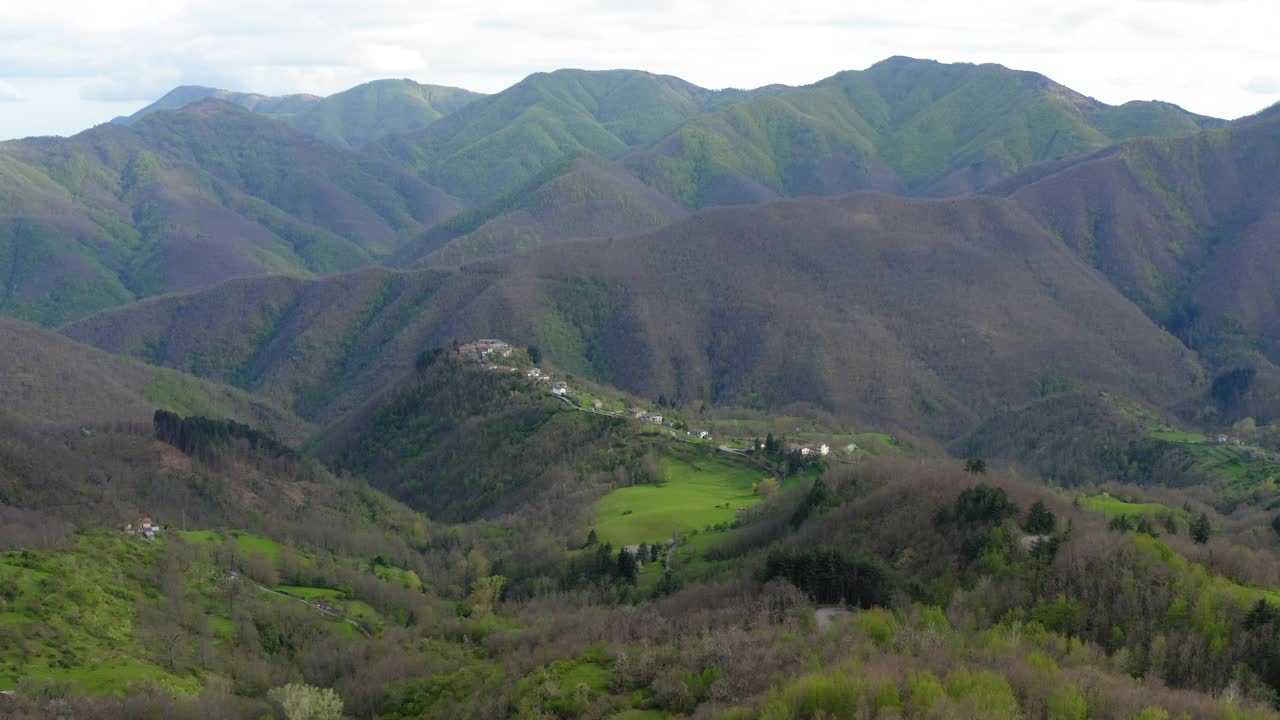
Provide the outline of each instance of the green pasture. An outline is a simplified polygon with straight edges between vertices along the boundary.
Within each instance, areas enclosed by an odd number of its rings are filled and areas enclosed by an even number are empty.
[[[601,541],[621,545],[659,541],[711,525],[733,522],[739,507],[748,507],[761,501],[752,491],[753,484],[767,477],[761,470],[724,456],[720,456],[688,446],[674,446],[659,460],[664,480],[661,484],[631,486],[615,490],[600,500],[595,509],[595,528]]]

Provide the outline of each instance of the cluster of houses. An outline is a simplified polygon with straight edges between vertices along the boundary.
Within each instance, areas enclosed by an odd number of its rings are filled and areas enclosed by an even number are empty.
[[[130,523],[125,526],[124,531],[127,535],[131,535],[151,541],[155,540],[156,536],[163,528],[157,523],[153,522],[151,518],[147,516],[140,516],[134,523]]]
[[[483,365],[490,371],[520,373],[519,368],[500,362],[511,357],[513,346],[509,343],[500,339],[484,338],[457,347],[458,355],[464,359]]]
[[[813,455],[820,456],[827,456],[830,452],[830,447],[826,444],[821,443],[817,444],[805,444],[787,443],[785,447],[789,453],[797,451],[803,456],[809,456]]]
[[[795,443],[789,442],[784,444],[783,448],[786,453],[798,452],[802,456],[828,456],[830,453],[830,446],[824,443],[810,444]],[[766,445],[764,441],[758,441],[753,445],[752,450],[757,451],[762,451],[766,450]]]
[[[462,345],[457,348],[459,354],[466,358],[482,363],[488,363],[495,362],[499,359],[509,358],[513,351],[512,346],[507,342],[497,339],[481,339]]]
[[[1247,447],[1243,440],[1224,434],[1218,434],[1213,440],[1219,445],[1225,445],[1237,447],[1246,447],[1246,452],[1253,459],[1269,460],[1275,462],[1280,463],[1280,452],[1271,453],[1257,448]]]

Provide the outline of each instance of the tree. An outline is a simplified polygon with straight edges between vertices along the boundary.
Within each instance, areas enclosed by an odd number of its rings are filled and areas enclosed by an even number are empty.
[[[340,696],[332,688],[322,688],[296,683],[271,689],[268,694],[269,698],[281,706],[287,720],[341,720],[344,704]]]
[[[1259,598],[1244,619],[1244,625],[1246,629],[1255,630],[1276,620],[1279,613],[1265,599]]]
[[[1190,526],[1190,533],[1193,540],[1197,543],[1202,544],[1206,544],[1212,535],[1212,525],[1206,513],[1202,512],[1198,517],[1193,520]]]
[[[477,579],[467,600],[475,615],[486,615],[493,610],[500,598],[506,583],[506,578],[500,575],[494,575]]]
[[[530,344],[527,348],[527,351],[531,362],[535,365],[540,364],[542,357],[540,349],[537,345]]]
[[[420,373],[424,372],[446,351],[441,347],[436,347],[422,352],[416,357],[415,364],[415,369]]]
[[[1056,529],[1056,517],[1042,501],[1037,501],[1029,508],[1024,524],[1025,532],[1036,535],[1049,535]]]
[[[1122,514],[1113,517],[1108,524],[1108,529],[1114,531],[1127,532],[1133,529],[1134,525],[1132,519],[1127,515]]]
[[[833,495],[822,479],[817,478],[806,497],[802,501],[793,514],[791,522],[793,528],[798,528],[812,515],[819,514],[838,504],[839,498]]]
[[[754,492],[759,496],[766,499],[771,497],[777,492],[779,485],[778,480],[773,477],[769,477],[757,482],[754,487]]]
[[[982,484],[962,491],[958,496],[951,514],[940,516],[943,520],[953,518],[965,525],[996,525],[1018,514],[1018,508],[1008,497],[1004,489]]]
[[[660,544],[655,542],[655,543],[650,544],[649,549],[650,553],[649,562],[657,562],[659,558],[661,550]]]
[[[1162,517],[1162,523],[1166,532],[1171,535],[1176,535],[1178,530],[1175,518],[1171,514],[1167,514]]]
[[[1272,520],[1271,526],[1272,525],[1274,531],[1280,536],[1280,513]]]
[[[617,575],[624,581],[630,584],[635,584],[638,580],[638,564],[634,555],[625,546],[619,549],[617,557]]]
[[[1156,529],[1155,521],[1148,515],[1139,515],[1135,523],[1134,531],[1153,537],[1159,537],[1159,533]]]
[[[591,529],[587,537],[586,544],[587,547],[593,546],[597,544],[599,540],[597,533],[595,529]]]
[[[971,458],[965,461],[965,471],[971,474],[985,474],[987,467],[985,460],[981,458]]]
[[[1227,372],[1215,378],[1210,391],[1211,396],[1221,409],[1226,410],[1243,398],[1251,388],[1257,373],[1256,367],[1242,367]]]

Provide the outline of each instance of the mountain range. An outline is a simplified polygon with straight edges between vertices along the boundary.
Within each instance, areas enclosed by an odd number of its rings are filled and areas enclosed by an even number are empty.
[[[497,223],[428,262],[445,265],[527,249],[566,238],[606,236],[655,229],[695,207],[864,190],[934,194],[972,191],[1040,160],[1077,156],[1142,133],[1174,137],[1220,123],[1157,102],[1108,107],[1040,77],[995,66],[949,65],[895,57],[861,72],[844,73],[807,87],[710,91],[672,77],[629,71],[539,73],[492,97],[405,81],[378,81],[326,98],[301,95],[270,97],[198,87],[180,87],[128,119],[66,139],[37,139],[0,144],[6,187],[0,212],[5,223],[5,312],[49,325],[152,294],[213,284],[230,277],[269,272],[316,273],[348,270],[394,257],[413,263],[476,229],[457,230],[481,217]],[[592,188],[550,218],[527,212],[576,187]],[[203,260],[177,270],[165,258],[174,242]],[[209,248],[189,228],[216,226],[223,241]],[[55,295],[40,277],[54,272],[76,279]],[[566,176],[569,156],[597,158]],[[443,228],[441,222],[466,205],[472,213]],[[213,109],[215,101],[245,108],[253,114]],[[41,251],[21,258],[12,240]],[[163,179],[162,190],[146,183],[151,171]],[[539,182],[554,184],[538,195]]]
[[[420,129],[483,95],[458,88],[420,84],[408,79],[387,79],[366,83],[327,97],[299,94],[272,97],[199,86],[182,86],[171,91],[155,102],[129,116],[116,118],[113,123],[131,125],[146,116],[159,111],[180,109],[195,102],[208,99],[221,100],[278,120],[338,147],[347,148],[359,147],[389,134]]]
[[[469,211],[403,246],[402,257],[445,267],[475,259],[536,246],[534,226],[557,227],[562,241],[510,258],[470,263],[460,269],[403,274],[378,271],[320,281],[253,280],[97,315],[64,330],[75,339],[252,389],[312,420],[333,419],[411,364],[415,351],[454,339],[496,334],[537,345],[559,366],[645,397],[778,410],[798,403],[871,424],[952,439],[982,420],[1065,388],[1097,387],[1184,414],[1271,419],[1280,409],[1273,340],[1275,289],[1265,282],[1273,179],[1270,170],[1280,116],[1266,115],[1177,139],[1134,139],[1080,159],[1040,165],[991,186],[986,194],[931,200],[869,193],[707,209],[683,218],[677,205],[649,202],[663,228],[631,235],[646,223],[631,223],[611,237],[571,240],[591,233],[568,222],[580,202],[602,213],[603,197],[645,196],[602,157],[576,153],[492,209]],[[1216,407],[1209,394],[1215,377],[1245,365],[1256,370],[1249,389],[1231,408]],[[315,337],[317,325],[349,351],[325,352]],[[318,402],[292,375],[321,383],[328,397]],[[227,363],[211,370],[193,359],[212,357]],[[1224,294],[1216,277],[1230,277],[1237,291]],[[607,222],[626,223],[630,215],[614,208]]]
[[[1156,101],[1107,106],[1033,72],[896,57],[801,87],[709,90],[673,77],[631,70],[539,72],[492,96],[390,79],[324,98],[180,87],[136,114],[71,137],[0,142],[0,717],[588,718],[592,720],[888,718],[1280,718],[1280,288],[1280,108],[1226,123]]]

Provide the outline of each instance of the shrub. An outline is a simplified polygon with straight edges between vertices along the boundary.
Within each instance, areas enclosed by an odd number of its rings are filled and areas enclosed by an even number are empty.
[[[334,690],[329,688],[319,688],[302,684],[294,683],[272,689],[268,694],[269,698],[281,706],[288,720],[338,720],[342,717],[344,705],[342,700]]]
[[[1087,717],[1088,707],[1086,699],[1079,689],[1072,685],[1062,685],[1055,688],[1049,697],[1047,705],[1048,720],[1083,720]]]

